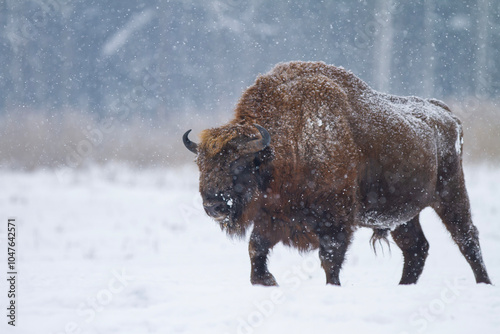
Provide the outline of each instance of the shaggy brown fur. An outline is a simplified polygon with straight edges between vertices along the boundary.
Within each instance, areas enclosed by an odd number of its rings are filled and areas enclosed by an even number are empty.
[[[278,241],[303,251],[319,248],[321,261],[327,276],[327,283],[340,284],[339,272],[354,231],[359,226],[374,228],[373,242],[384,239],[389,231],[403,252],[405,263],[401,284],[417,283],[427,255],[428,245],[418,220],[419,212],[426,207],[432,206],[440,216],[472,268],[478,282],[490,282],[481,257],[477,232],[470,218],[469,202],[463,178],[461,153],[462,133],[460,122],[443,102],[412,97],[399,97],[376,92],[349,71],[319,62],[292,62],[277,65],[270,73],[258,77],[255,83],[244,92],[235,110],[235,118],[228,124],[202,132],[200,144],[195,145],[185,136],[185,145],[196,154],[200,173],[200,190],[206,211],[231,235],[242,235],[253,225],[249,248],[252,266],[251,279],[252,284],[275,285],[276,281],[267,268],[267,254]],[[255,151],[259,143],[264,142],[265,132],[253,125],[259,123],[270,135],[271,141]]]

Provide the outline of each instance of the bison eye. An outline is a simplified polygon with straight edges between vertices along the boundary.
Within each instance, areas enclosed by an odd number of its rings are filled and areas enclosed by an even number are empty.
[[[236,173],[234,174],[240,174],[244,172],[246,168],[245,166],[239,165],[241,166],[237,166],[234,172]]]

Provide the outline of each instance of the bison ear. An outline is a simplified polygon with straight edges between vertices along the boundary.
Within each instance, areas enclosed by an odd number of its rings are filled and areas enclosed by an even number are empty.
[[[257,124],[253,124],[258,130],[260,134],[260,138],[257,138],[252,140],[248,142],[242,147],[241,152],[243,154],[257,153],[269,146],[271,138],[269,133],[266,129],[261,126]]]
[[[197,151],[198,145],[190,140],[188,137],[189,133],[193,130],[189,129],[183,136],[183,142],[187,149],[196,154],[198,153]]]

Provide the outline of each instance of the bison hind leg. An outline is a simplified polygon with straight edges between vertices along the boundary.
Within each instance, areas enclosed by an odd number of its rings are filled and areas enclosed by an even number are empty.
[[[432,206],[440,217],[463,255],[469,264],[474,274],[477,283],[484,283],[491,284],[482,256],[479,241],[478,231],[472,222],[468,195],[465,187],[465,183],[461,166],[459,166],[457,172],[453,175],[444,175],[443,179],[447,181],[438,183],[438,201]]]
[[[384,249],[383,245],[385,244],[389,247],[389,252],[391,251],[390,244],[388,239],[388,235],[390,230],[388,229],[376,228],[378,229],[373,229],[373,234],[370,240],[371,245],[374,252],[377,256],[377,241],[382,251],[382,254],[384,254]]]

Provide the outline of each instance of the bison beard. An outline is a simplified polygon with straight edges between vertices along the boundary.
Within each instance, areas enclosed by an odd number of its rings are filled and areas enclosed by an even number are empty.
[[[305,251],[318,248],[327,283],[340,285],[339,273],[354,231],[360,226],[374,229],[372,244],[386,240],[389,232],[404,255],[404,267],[400,284],[416,283],[423,269],[429,246],[419,223],[419,214],[422,209],[431,206],[438,214],[471,267],[477,282],[490,283],[481,254],[477,230],[471,220],[470,207],[462,170],[462,130],[460,122],[443,102],[412,97],[399,97],[376,92],[349,71],[319,62],[291,62],[277,65],[270,73],[258,77],[255,83],[244,92],[235,110],[235,117],[229,124],[203,131],[198,145],[188,138],[189,130],[183,137],[184,145],[195,154],[200,173],[200,191],[206,213],[215,219],[230,236],[244,236],[247,229],[253,225],[249,246],[252,284],[277,285],[276,280],[267,268],[267,258],[270,250],[279,242]]]

